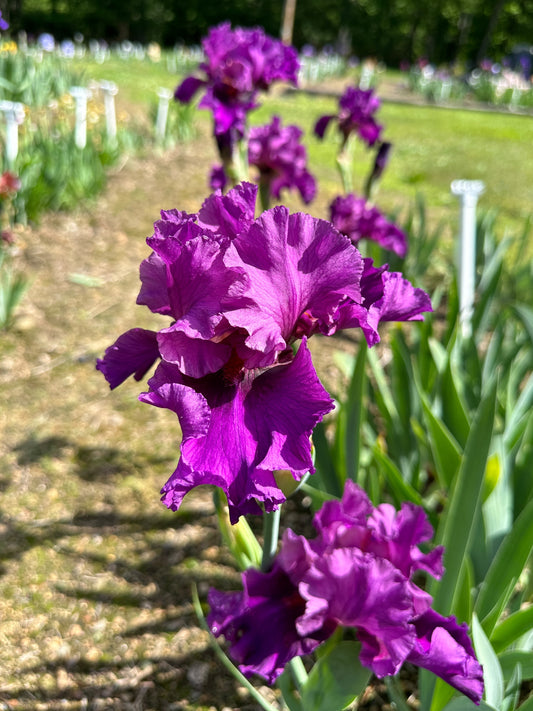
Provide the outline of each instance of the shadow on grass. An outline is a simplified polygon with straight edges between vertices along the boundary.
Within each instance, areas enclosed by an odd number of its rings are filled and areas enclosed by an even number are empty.
[[[135,667],[125,662],[116,662],[112,668],[116,679],[109,679],[110,666],[101,662],[89,663],[84,660],[73,660],[69,662],[50,662],[31,671],[68,679],[69,685],[61,690],[37,688],[30,691],[22,685],[7,696],[0,691],[0,702],[4,701],[4,708],[26,711],[41,709],[104,709],[108,711],[212,711],[216,709],[239,709],[243,711],[261,711],[260,707],[236,692],[235,683],[226,673],[221,673],[220,665],[206,639],[203,649],[176,656],[165,656],[152,660],[145,660],[142,667]],[[107,677],[106,681],[100,681],[103,674]]]
[[[163,464],[175,464],[168,458],[147,456],[114,448],[92,448],[80,446],[68,438],[54,436],[41,439],[30,436],[17,444],[13,451],[17,454],[17,463],[22,466],[37,465],[45,466],[51,460],[64,460],[67,470],[64,476],[77,476],[85,481],[94,483],[90,497],[79,496],[74,499],[72,516],[61,519],[40,518],[32,519],[12,515],[7,511],[0,510],[0,576],[4,571],[3,562],[21,557],[29,550],[37,546],[52,546],[62,539],[75,537],[83,534],[103,536],[110,535],[125,537],[150,532],[174,529],[209,515],[210,511],[192,511],[183,506],[178,513],[171,513],[161,503],[161,514],[144,514],[126,515],[115,508],[102,493],[102,501],[98,501],[98,485],[103,484],[112,484],[121,477],[138,476],[150,468]],[[0,478],[0,488],[9,486],[11,480]],[[158,492],[154,490],[154,499],[158,498]],[[44,509],[40,515],[47,516]]]
[[[113,510],[105,513],[86,511],[74,515],[70,518],[54,520],[24,521],[16,520],[0,512],[0,562],[15,558],[19,558],[27,551],[36,546],[51,546],[61,539],[87,534],[102,536],[111,535],[123,537],[139,533],[174,529],[198,518],[198,512],[184,510],[172,516],[166,512],[160,515],[140,516],[125,516]]]
[[[66,462],[67,476],[75,475],[92,483],[90,496],[73,501],[78,508],[69,518],[25,520],[0,513],[0,564],[19,559],[21,568],[29,561],[25,555],[31,548],[40,547],[45,557],[52,548],[59,569],[46,586],[52,595],[50,634],[57,635],[70,648],[67,657],[49,650],[45,643],[37,659],[20,663],[19,673],[8,687],[0,683],[0,707],[19,711],[67,709],[138,711],[196,711],[226,707],[254,711],[259,707],[237,693],[237,684],[221,667],[210,648],[206,635],[200,631],[191,603],[191,585],[197,585],[203,599],[211,585],[221,589],[236,589],[240,581],[228,552],[220,544],[220,535],[208,492],[197,492],[174,514],[161,507],[161,514],[146,513],[126,514],[110,499],[98,501],[98,491],[109,491],[109,476],[138,475],[144,457],[113,449],[96,450],[80,447],[65,437],[53,437],[42,439],[29,438],[17,445],[18,464],[45,466],[47,458]],[[105,621],[106,631],[100,642],[82,622],[89,609],[97,620]],[[75,610],[83,636],[70,639],[71,620],[66,610]],[[113,630],[114,621],[119,616],[123,623],[119,633]],[[28,609],[28,618],[41,611]]]
[[[72,472],[83,480],[90,482],[109,481],[110,477],[126,476],[134,472],[142,471],[146,468],[164,464],[173,465],[173,458],[142,455],[136,452],[126,451],[116,448],[103,448],[82,446],[64,437],[53,436],[40,439],[30,436],[16,445],[14,450],[17,454],[17,464],[22,465],[38,464],[50,459],[64,459],[68,458],[73,462]]]

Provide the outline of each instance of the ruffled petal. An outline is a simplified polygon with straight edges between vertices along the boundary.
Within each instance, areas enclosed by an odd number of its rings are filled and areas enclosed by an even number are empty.
[[[186,493],[194,486],[209,484],[220,486],[227,494],[232,522],[245,513],[258,511],[256,500],[263,502],[266,510],[273,510],[285,497],[276,484],[273,471],[288,469],[296,479],[312,469],[310,436],[314,425],[334,406],[331,399],[318,381],[307,347],[303,344],[292,363],[274,367],[254,377],[249,372],[241,382],[232,383],[226,379],[223,371],[198,379],[183,376],[176,367],[162,363],[149,383],[151,390],[157,392],[157,399],[149,393],[140,397],[144,401],[174,410],[180,419],[188,417],[189,399],[168,400],[170,390],[163,391],[161,386],[173,381],[204,397],[210,409],[209,428],[183,436],[179,466],[163,489],[163,501],[172,508],[177,508]]]
[[[201,339],[188,334],[188,324],[184,322],[178,322],[169,328],[161,330],[157,335],[157,339],[161,355],[164,360],[177,366],[183,374],[196,378],[201,378],[222,368],[231,356],[232,349],[229,345]],[[183,324],[183,330],[179,329]]]
[[[345,298],[360,299],[360,279],[363,269],[362,259],[356,249],[327,222],[301,213],[290,215],[285,207],[276,207],[266,212],[254,222],[249,231],[239,236],[227,251],[225,259],[228,266],[241,266],[249,277],[250,287],[247,295],[257,304],[255,308],[226,313],[226,317],[233,326],[246,329],[250,335],[245,343],[251,349],[264,352],[266,343],[288,343],[293,336],[311,335],[312,331],[298,330],[300,316],[306,314],[317,323],[316,329],[329,334],[336,330],[335,316],[340,302]]]
[[[363,553],[355,548],[337,548],[317,557],[298,586],[299,592],[308,603],[304,615],[298,620],[297,627],[301,634],[320,627],[326,619],[331,619],[343,626],[356,628],[358,637],[362,644],[361,662],[372,669],[377,676],[396,674],[412,648],[415,636],[410,621],[413,615],[412,599],[405,577],[387,560]]]
[[[480,703],[483,693],[484,686],[483,679],[483,670],[476,658],[468,633],[467,624],[458,624],[454,617],[445,618],[429,609],[426,613],[413,621],[417,635],[417,642],[407,660],[420,667],[427,669],[438,676],[472,700],[476,704]]]
[[[146,305],[152,312],[170,315],[171,311],[166,265],[159,255],[154,252],[140,264],[140,277],[142,284],[136,303],[139,305]]]
[[[157,334],[150,330],[134,328],[121,335],[113,345],[107,348],[103,359],[97,359],[96,369],[103,373],[112,390],[127,379],[132,374],[136,380],[140,380],[160,356],[157,344]]]
[[[256,185],[246,182],[242,182],[225,195],[216,194],[208,197],[204,202],[198,214],[198,221],[199,225],[213,231],[230,239],[234,239],[239,234],[250,227],[255,217],[255,207],[258,189]]]
[[[398,272],[383,272],[384,291],[382,299],[372,305],[371,309],[379,315],[379,321],[401,321],[422,320],[422,313],[433,311],[428,294],[420,288],[416,288]]]
[[[296,628],[296,620],[303,611],[305,603],[288,577],[279,567],[275,566],[270,572],[266,573],[251,569],[243,574],[244,591],[240,593],[226,593],[211,589],[207,598],[211,608],[207,621],[215,637],[223,634],[231,646],[231,656],[245,675],[258,674],[272,684],[282,672],[287,662],[294,657],[309,654],[334,631],[334,625],[328,625],[310,635],[301,635]]]
[[[424,312],[433,312],[429,295],[420,288],[416,288],[398,272],[387,272],[385,267],[377,268],[372,265],[372,260],[365,259],[364,271],[361,282],[362,303],[355,303],[351,300],[347,300],[341,304],[337,318],[339,328],[361,327],[370,347],[379,341],[378,327],[381,322],[390,321],[399,321],[422,320]]]

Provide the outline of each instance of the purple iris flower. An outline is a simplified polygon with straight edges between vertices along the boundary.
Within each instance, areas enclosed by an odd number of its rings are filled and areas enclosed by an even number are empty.
[[[454,617],[445,618],[431,609],[431,596],[416,585],[412,576],[421,570],[439,579],[443,573],[441,546],[425,554],[419,547],[431,538],[433,531],[422,508],[404,503],[399,513],[390,505],[373,506],[364,491],[351,481],[347,481],[342,500],[326,502],[313,521],[319,535],[311,541],[288,530],[284,534],[280,551],[270,571],[266,573],[250,570],[243,572],[243,593],[210,591],[208,623],[216,636],[223,634],[230,644],[231,653],[245,675],[258,673],[272,682],[292,657],[308,653],[339,626],[353,629],[361,644],[361,662],[380,677],[397,673],[405,661],[430,670],[478,704],[483,692],[483,675],[470,641],[466,625],[457,623]]]
[[[249,111],[257,106],[256,97],[258,91],[268,89],[274,81],[288,81],[296,85],[299,66],[296,50],[265,34],[261,28],[247,29],[238,27],[232,30],[227,22],[211,29],[202,44],[207,60],[199,65],[206,78],[188,77],[176,88],[175,98],[183,103],[188,103],[200,88],[205,88],[205,93],[199,104],[200,108],[207,108],[213,111],[215,134],[223,134],[233,129],[244,136],[246,116]]]
[[[209,178],[209,184],[212,190],[218,190],[222,192],[224,191],[228,182],[228,179],[223,165],[217,164],[212,167]]]
[[[330,219],[332,223],[341,233],[346,235],[356,244],[362,239],[368,239],[377,243],[383,247],[394,252],[403,258],[407,252],[407,238],[404,232],[393,223],[386,219],[379,209],[363,198],[352,194],[336,197],[330,206]]]
[[[0,11],[0,30],[4,31],[8,29],[9,27],[9,25],[7,21],[2,17],[2,13]]]
[[[326,115],[319,118],[314,129],[315,134],[322,139],[329,124],[333,120],[337,121],[339,130],[343,137],[344,144],[351,133],[357,133],[363,142],[372,147],[378,140],[383,129],[381,125],[376,122],[374,115],[380,106],[380,101],[374,94],[374,89],[365,90],[355,87],[348,87],[339,100],[339,111],[337,115]]]
[[[258,170],[258,185],[266,190],[268,195],[278,200],[283,189],[297,189],[306,205],[314,199],[316,192],[316,181],[307,168],[307,155],[305,147],[300,141],[303,131],[295,125],[282,126],[279,116],[274,116],[270,124],[263,126],[253,126],[249,132],[248,155],[249,164]],[[214,166],[210,178],[210,185],[212,189],[223,189],[228,181],[222,166]]]
[[[255,126],[250,129],[248,152],[249,163],[257,168],[259,172],[259,185],[264,185],[272,196],[279,200],[282,189],[297,189],[306,205],[314,199],[316,192],[316,181],[307,168],[307,156],[306,149],[300,141],[303,134],[302,130],[294,125],[282,126],[279,116],[274,116],[270,124],[263,126]]]
[[[224,195],[212,194],[196,215],[174,210],[163,211],[147,241],[153,252],[140,267],[141,287],[137,302],[170,319],[170,325],[158,331],[134,328],[118,338],[97,364],[113,389],[131,375],[140,380],[156,362],[160,362],[141,401],[176,412],[182,429],[181,456],[176,470],[162,490],[164,503],[176,510],[187,492],[201,483],[221,487],[227,495],[232,522],[243,514],[274,510],[285,498],[275,481],[275,472],[288,469],[296,480],[313,470],[310,439],[313,428],[334,405],[318,379],[305,341],[316,332],[331,335],[344,325],[361,327],[371,343],[377,341],[376,328],[380,320],[419,318],[422,311],[430,310],[428,295],[405,282],[404,290],[390,290],[387,282],[395,276],[366,263],[351,242],[326,222],[301,213],[292,215],[281,205],[254,219],[257,187],[244,182]],[[292,344],[302,340],[296,353]]]
[[[243,576],[243,593],[224,593],[211,588],[208,599],[212,610],[207,619],[212,631],[217,637],[223,634],[231,646],[232,657],[238,663],[241,670],[246,675],[259,674],[272,684],[281,673],[286,663],[294,657],[309,654],[323,641],[329,637],[336,627],[335,623],[329,623],[307,634],[301,634],[296,628],[296,622],[305,612],[306,603],[286,573],[277,565],[267,574],[251,568]]]

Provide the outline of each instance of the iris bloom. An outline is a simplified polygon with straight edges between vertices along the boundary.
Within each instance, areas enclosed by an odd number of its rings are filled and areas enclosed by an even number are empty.
[[[393,223],[386,219],[379,209],[363,198],[352,194],[344,196],[337,196],[330,206],[330,219],[333,225],[343,234],[348,236],[355,245],[362,239],[368,239],[377,243],[381,246],[396,253],[403,258],[407,252],[407,238],[404,232]]]
[[[334,405],[317,377],[306,342],[316,332],[329,336],[342,327],[361,327],[370,343],[376,341],[379,321],[418,319],[431,308],[427,294],[395,274],[375,268],[330,223],[304,214],[291,214],[281,205],[254,219],[257,187],[245,182],[224,195],[211,195],[196,215],[173,210],[163,211],[148,242],[153,252],[140,266],[141,286],[137,302],[170,319],[170,325],[157,332],[134,328],[118,338],[97,364],[113,389],[131,375],[140,380],[157,360],[159,364],[140,400],[176,412],[182,429],[181,457],[176,470],[162,490],[164,503],[176,510],[187,492],[197,485],[211,484],[222,488],[227,495],[232,522],[242,514],[274,510],[284,499],[273,473],[288,469],[296,480],[313,471],[310,438],[313,428]]]
[[[215,134],[223,134],[234,131],[242,137],[244,133],[246,116],[249,111],[257,106],[256,99],[258,91],[268,89],[274,81],[287,81],[296,85],[299,66],[296,50],[265,34],[261,28],[247,29],[238,27],[232,30],[229,23],[223,23],[211,29],[202,43],[206,59],[199,67],[206,78],[188,77],[176,88],[175,99],[187,104],[202,87],[206,91],[199,104],[200,108],[207,108],[213,111]]]
[[[274,116],[270,124],[262,126],[253,126],[250,130],[248,146],[248,158],[249,164],[257,169],[259,186],[266,191],[268,197],[272,196],[279,201],[282,189],[297,189],[306,205],[314,199],[316,192],[316,181],[307,168],[307,155],[305,147],[300,141],[303,131],[294,125],[282,126],[279,116]],[[212,189],[224,189],[226,182],[223,166],[215,166],[211,172],[210,183]]]
[[[310,541],[287,530],[271,571],[264,573],[251,569],[243,573],[243,592],[230,593],[211,590],[208,597],[211,608],[208,622],[215,636],[224,635],[230,644],[230,653],[245,674],[258,673],[272,683],[290,659],[311,652],[339,626],[353,629],[361,645],[360,661],[379,677],[397,674],[403,663],[410,662],[433,672],[478,704],[484,691],[482,669],[475,656],[466,625],[460,624],[452,617],[445,618],[431,609],[432,597],[413,582],[413,575],[421,570],[439,579],[442,574],[442,546],[424,554],[419,546],[431,538],[433,531],[423,510],[410,503],[403,504],[399,513],[387,503],[374,508],[363,490],[348,480],[341,500],[326,502],[313,520],[318,536]]]
[[[339,100],[339,111],[337,115],[324,115],[317,122],[314,130],[316,135],[322,139],[329,124],[333,120],[337,121],[338,128],[343,138],[343,146],[351,134],[356,133],[364,143],[371,147],[377,142],[383,129],[381,125],[376,122],[374,115],[380,106],[380,101],[374,94],[373,89],[364,90],[356,87],[348,87]]]
[[[307,168],[307,156],[306,149],[300,141],[303,131],[294,125],[282,126],[279,116],[274,116],[270,125],[251,127],[248,150],[250,165],[255,166],[259,173],[259,185],[264,185],[271,195],[279,200],[282,189],[297,189],[306,205],[312,201],[316,193],[316,181]]]

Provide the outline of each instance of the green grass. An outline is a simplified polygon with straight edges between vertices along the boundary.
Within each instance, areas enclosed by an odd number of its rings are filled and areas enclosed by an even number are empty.
[[[129,103],[137,103],[145,108],[157,99],[157,90],[162,87],[173,90],[179,81],[179,77],[169,72],[164,58],[159,62],[153,62],[147,59],[141,60],[132,58],[128,60],[122,59],[116,56],[112,56],[103,63],[98,63],[91,59],[78,59],[73,61],[73,66],[80,71],[84,70],[86,79],[115,81],[119,88],[119,96]]]
[[[501,214],[501,225],[518,231],[533,210],[531,187],[533,183],[533,162],[526,160],[533,144],[533,123],[528,116],[383,103],[378,119],[385,125],[384,137],[394,145],[392,156],[382,182],[378,202],[388,209],[396,209],[411,205],[417,192],[423,192],[429,208],[446,208],[445,212],[458,213],[457,199],[450,192],[450,183],[457,178],[483,180],[487,188],[479,203],[480,208],[497,208]],[[280,114],[285,122],[297,123],[303,127],[312,171],[319,176],[321,190],[331,193],[341,192],[335,167],[338,138],[334,126],[330,126],[323,142],[311,135],[314,123],[321,114],[335,114],[337,103],[334,99],[296,94],[291,94],[278,98],[265,98],[263,106],[252,115],[252,123],[263,123],[274,113]],[[360,146],[356,155],[356,185],[361,185],[373,157]]]
[[[382,180],[377,202],[385,210],[406,215],[418,192],[424,195],[431,223],[444,218],[450,225],[450,235],[457,231],[459,208],[457,199],[450,192],[450,184],[455,178],[482,179],[487,188],[479,203],[480,210],[496,208],[499,212],[498,229],[520,233],[526,218],[533,212],[531,189],[533,182],[533,162],[526,159],[533,144],[533,124],[531,117],[510,114],[390,103],[384,101],[378,117],[385,127],[383,137],[394,144],[391,160]],[[285,123],[296,123],[304,129],[311,171],[317,176],[319,184],[319,201],[309,208],[311,212],[324,211],[325,206],[340,189],[335,160],[339,138],[333,125],[329,129],[323,142],[315,138],[312,131],[316,119],[323,114],[335,114],[337,107],[336,99],[292,92],[284,94],[262,95],[262,107],[251,113],[251,124],[268,122],[273,114],[279,114]],[[78,60],[78,69],[84,67],[87,78],[113,80],[118,84],[122,100],[138,105],[143,110],[154,103],[158,87],[174,88],[180,80],[179,76],[169,72],[164,56],[160,63],[113,57],[101,64],[88,60]],[[360,145],[356,157],[356,186],[361,186],[374,156]],[[211,122],[208,111],[198,111],[198,120]],[[395,78],[387,73],[387,82]]]

